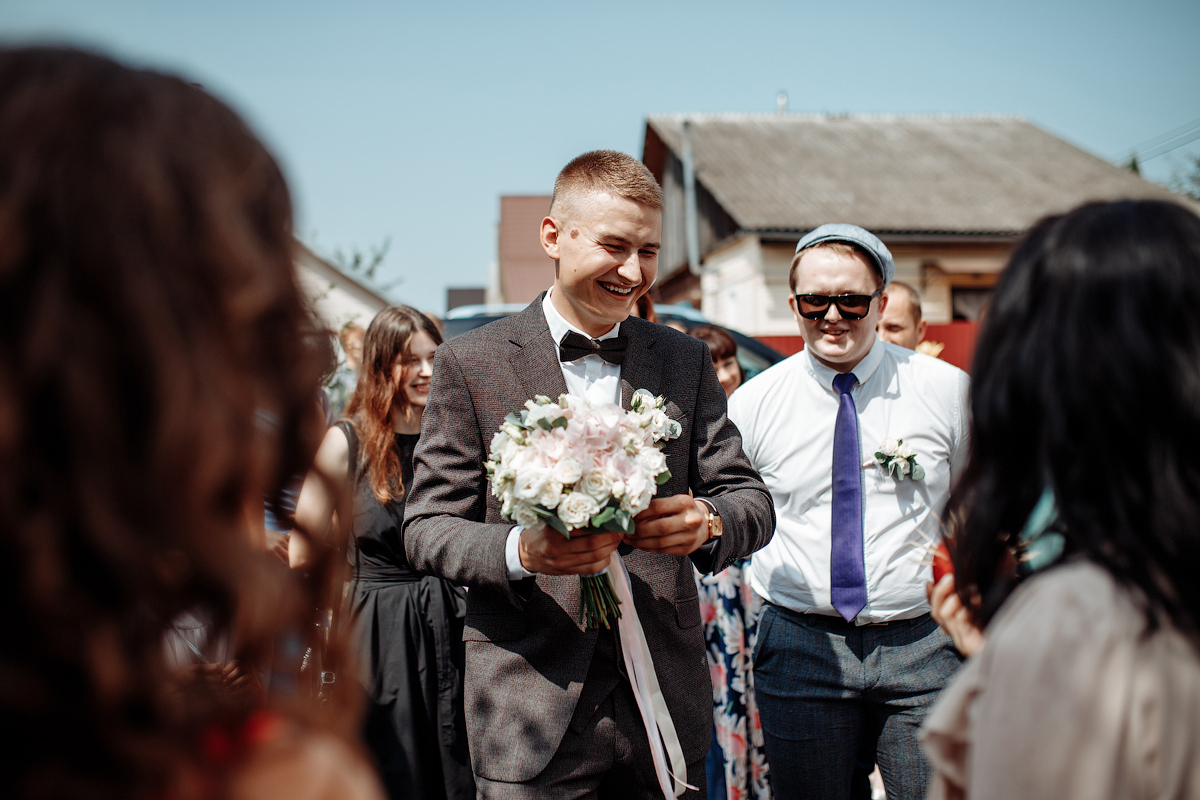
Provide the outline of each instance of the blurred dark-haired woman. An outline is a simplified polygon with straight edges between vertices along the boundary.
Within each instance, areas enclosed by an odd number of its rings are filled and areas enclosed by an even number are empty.
[[[440,579],[415,572],[407,560],[401,535],[406,495],[412,480],[414,451],[428,397],[434,352],[443,339],[431,319],[408,306],[393,306],[380,311],[365,332],[359,378],[344,419],[329,429],[300,493],[290,547],[292,568],[305,571],[314,556],[329,545],[334,516],[333,498],[338,492],[353,493],[352,556],[354,575],[350,603],[363,671],[361,677],[369,699],[364,737],[377,762],[390,797],[462,800],[476,796],[466,740],[462,693],[464,650],[462,639],[465,598],[461,590]]]
[[[312,581],[293,587],[272,567],[262,539],[263,496],[277,505],[285,481],[310,463],[324,429],[313,400],[323,365],[303,343],[311,322],[296,283],[291,198],[276,161],[230,108],[187,80],[65,48],[0,49],[0,465],[0,584],[6,630],[0,641],[0,714],[8,737],[3,759],[6,798],[376,798],[380,787],[352,742],[358,721],[351,695],[319,710],[265,699],[254,689],[280,634],[307,630],[308,610],[332,597],[330,559],[314,565]],[[334,664],[344,649],[335,636],[328,649]]]
[[[972,449],[964,475],[952,494],[946,517],[955,521],[952,554],[958,601],[987,637],[927,717],[923,739],[935,771],[931,798],[1056,798],[1197,797],[1200,789],[1200,514],[1200,217],[1178,205],[1153,200],[1089,204],[1037,224],[1017,249],[1001,278],[978,340],[971,389]]]

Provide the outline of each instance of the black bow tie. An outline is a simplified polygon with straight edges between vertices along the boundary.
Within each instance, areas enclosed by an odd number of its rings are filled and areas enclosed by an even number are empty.
[[[625,358],[629,338],[619,335],[610,339],[596,340],[590,339],[574,331],[568,331],[562,340],[559,347],[561,362],[569,362],[591,355],[597,355],[612,365],[620,365]]]

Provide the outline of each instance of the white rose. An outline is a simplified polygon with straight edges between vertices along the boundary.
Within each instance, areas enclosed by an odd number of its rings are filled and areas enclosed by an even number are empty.
[[[647,507],[656,488],[654,484],[648,481],[645,475],[638,471],[626,478],[625,485],[625,495],[621,500],[621,508],[632,514],[639,513]]]
[[[540,517],[534,512],[531,506],[525,503],[517,503],[513,512],[513,520],[519,525],[525,528],[533,529],[543,524]]]
[[[638,454],[638,461],[641,467],[652,477],[656,476],[661,473],[666,469],[666,464],[665,457],[661,451],[655,448],[647,448]]]
[[[516,478],[516,472],[512,467],[506,464],[502,464],[495,470],[494,487],[497,497],[511,490]]]
[[[889,466],[889,469],[897,473],[897,477],[902,479],[910,473],[910,463],[905,459],[894,459]]]
[[[500,454],[512,440],[508,434],[502,430],[495,433],[491,442],[490,451],[493,454]]]
[[[636,493],[628,492],[625,499],[622,503],[622,507],[626,509],[631,515],[636,515],[647,508],[655,492],[656,485],[652,483],[644,483],[640,491]]]
[[[526,465],[517,470],[514,492],[519,499],[531,502],[536,502],[543,489],[544,485],[551,476],[548,469]]]
[[[552,472],[552,479],[564,485],[572,485],[578,481],[582,474],[582,468],[578,461],[570,457],[566,457],[559,460],[554,466]]]
[[[611,489],[612,496],[619,499],[625,494],[625,485],[623,480],[618,479],[613,482]]]
[[[656,407],[658,400],[655,395],[644,389],[637,389],[634,393],[631,399],[631,407],[637,411]]]
[[[573,491],[560,501],[557,510],[558,517],[570,528],[581,528],[586,526],[591,517],[599,511],[599,506],[591,496],[579,491]]]
[[[562,498],[563,485],[552,479],[546,481],[537,499],[537,503],[547,509],[553,509],[558,505]]]
[[[601,469],[593,469],[583,476],[577,488],[591,497],[599,504],[603,504],[610,496],[612,492],[612,481]]]
[[[886,455],[892,456],[896,455],[899,444],[896,439],[885,439],[880,449]]]

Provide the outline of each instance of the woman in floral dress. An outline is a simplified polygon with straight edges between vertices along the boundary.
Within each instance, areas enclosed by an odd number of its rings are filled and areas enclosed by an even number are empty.
[[[714,698],[714,738],[706,763],[709,797],[713,800],[767,800],[771,797],[761,729],[753,688],[751,651],[762,601],[743,580],[743,570],[748,560],[744,559],[713,575],[696,575]],[[742,384],[742,372],[736,361],[736,342],[728,332],[716,326],[703,325],[692,328],[689,333],[709,345],[711,357],[727,397]]]

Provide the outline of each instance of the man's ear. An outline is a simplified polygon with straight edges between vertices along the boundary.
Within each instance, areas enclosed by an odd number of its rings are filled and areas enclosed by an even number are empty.
[[[559,261],[559,249],[558,240],[559,236],[562,232],[558,221],[551,217],[547,216],[541,221],[540,236],[540,240],[544,250],[551,259]]]
[[[927,322],[925,319],[921,319],[916,327],[917,339],[918,343],[924,340],[927,332]]]
[[[887,294],[882,294],[879,299],[880,302],[879,307],[879,314],[881,318],[890,298]]]

